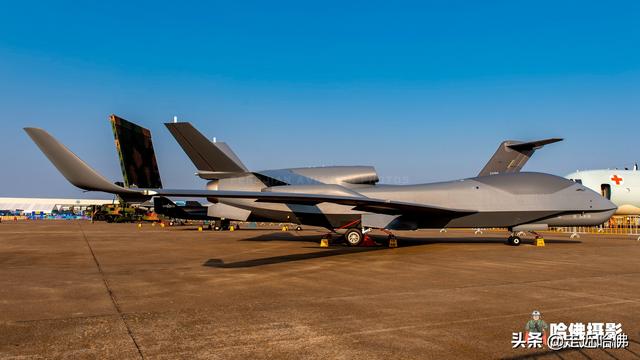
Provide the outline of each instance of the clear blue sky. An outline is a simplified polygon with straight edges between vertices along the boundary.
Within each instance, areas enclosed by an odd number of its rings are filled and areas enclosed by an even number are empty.
[[[202,181],[193,176],[194,169],[162,124],[175,116],[193,123],[206,134],[228,142],[252,170],[309,165],[374,164],[383,178],[422,182],[474,176],[504,138],[530,140],[558,135],[567,139],[538,153],[525,169],[562,175],[578,169],[627,166],[640,159],[640,1],[486,1],[402,2],[398,1],[244,2],[137,1],[133,2],[3,2],[0,17],[0,138],[3,148],[0,164],[0,196],[86,196],[67,183],[29,140],[21,127],[36,126],[49,130],[86,161],[114,181],[122,179],[107,117],[112,112],[152,129],[164,184],[169,187],[201,187]]]

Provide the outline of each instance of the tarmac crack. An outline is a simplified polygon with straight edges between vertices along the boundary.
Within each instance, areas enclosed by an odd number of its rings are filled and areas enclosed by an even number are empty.
[[[105,287],[114,307],[126,329],[128,334],[134,345],[141,359],[144,359],[144,356],[140,347],[136,340],[132,330],[126,320],[123,312],[122,312],[116,297],[113,291],[110,286],[108,281],[94,252],[82,227],[82,223],[78,222],[83,238],[90,252],[103,281]]]

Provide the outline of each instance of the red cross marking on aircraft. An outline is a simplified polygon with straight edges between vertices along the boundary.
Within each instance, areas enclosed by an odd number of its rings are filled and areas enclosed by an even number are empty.
[[[616,175],[612,175],[614,176],[610,179],[616,183],[616,185],[620,185],[623,180],[624,179],[619,177]]]

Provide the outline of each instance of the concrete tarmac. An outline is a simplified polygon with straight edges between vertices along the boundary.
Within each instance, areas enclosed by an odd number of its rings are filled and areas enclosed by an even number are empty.
[[[241,230],[232,232],[197,231],[195,226],[170,228],[75,221],[20,221],[0,224],[0,358],[147,359],[391,359],[499,358],[520,359],[640,359],[640,241],[628,236],[584,235],[575,240],[564,234],[546,234],[546,247],[534,247],[531,238],[518,247],[505,245],[506,232],[438,231],[398,232],[399,248],[375,247],[355,249],[336,244],[327,249],[318,247],[322,231]],[[511,333],[522,331],[532,309],[540,310],[546,322],[620,322],[631,343],[626,350],[568,350],[560,351],[511,349]],[[373,238],[383,243],[385,237],[380,235]]]

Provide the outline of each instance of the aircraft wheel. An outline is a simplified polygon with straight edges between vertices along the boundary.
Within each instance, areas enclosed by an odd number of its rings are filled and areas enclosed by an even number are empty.
[[[355,228],[353,228],[348,230],[345,234],[345,238],[350,246],[357,246],[362,242],[364,237],[362,233],[359,229]]]
[[[296,229],[296,231],[302,231],[302,227],[301,226],[297,226]]]
[[[521,240],[518,236],[514,236],[509,238],[509,243],[513,246],[519,246],[521,244]]]

